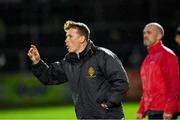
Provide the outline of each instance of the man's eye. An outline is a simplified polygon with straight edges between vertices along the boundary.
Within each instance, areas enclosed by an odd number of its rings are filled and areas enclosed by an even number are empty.
[[[71,36],[67,36],[66,38],[71,38]]]

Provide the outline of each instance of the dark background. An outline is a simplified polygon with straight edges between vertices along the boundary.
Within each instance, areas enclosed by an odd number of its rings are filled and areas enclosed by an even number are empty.
[[[88,25],[91,31],[91,40],[98,46],[106,47],[111,50],[116,54],[117,54],[126,68],[139,69],[141,63],[146,53],[146,49],[143,45],[142,33],[144,25],[150,22],[158,22],[164,27],[165,31],[164,44],[172,49],[176,52],[176,48],[178,47],[174,41],[174,35],[177,27],[180,23],[180,0],[0,0],[0,69],[0,73],[9,72],[28,72],[30,69],[30,62],[26,55],[31,43],[37,45],[40,51],[42,59],[49,63],[63,58],[67,51],[64,46],[65,34],[63,26],[66,20],[71,20],[83,22]]]

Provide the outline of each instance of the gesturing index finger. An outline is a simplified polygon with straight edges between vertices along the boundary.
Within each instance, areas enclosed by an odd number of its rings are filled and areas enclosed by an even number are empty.
[[[35,45],[31,45],[31,48],[35,49],[36,51],[37,49]]]

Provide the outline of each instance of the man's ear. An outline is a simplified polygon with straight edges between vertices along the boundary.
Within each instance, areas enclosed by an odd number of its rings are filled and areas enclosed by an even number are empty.
[[[86,41],[85,36],[81,36],[80,39],[81,44],[82,43]]]
[[[162,34],[158,34],[157,38],[158,36],[158,40],[162,39]]]

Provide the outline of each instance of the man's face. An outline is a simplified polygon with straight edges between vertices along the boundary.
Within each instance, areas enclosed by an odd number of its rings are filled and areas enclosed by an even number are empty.
[[[156,26],[151,25],[149,26],[145,26],[143,33],[144,41],[143,41],[145,46],[149,47],[150,46],[154,45],[156,43],[161,39],[160,36],[161,36],[160,31],[159,32],[157,27],[156,29]]]
[[[66,44],[66,48],[67,48],[69,53],[77,53],[80,48],[82,36],[80,35],[78,29],[72,28],[70,28],[70,29],[66,31],[66,38],[65,42]]]
[[[180,34],[178,34],[175,36],[175,40],[180,46]]]

